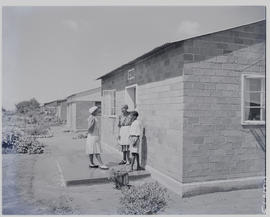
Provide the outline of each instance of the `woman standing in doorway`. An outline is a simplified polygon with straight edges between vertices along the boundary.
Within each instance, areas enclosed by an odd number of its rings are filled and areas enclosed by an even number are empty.
[[[99,111],[99,107],[95,106],[93,108],[92,106],[89,110],[90,115],[88,119],[88,132],[86,144],[86,154],[89,155],[90,162],[89,167],[91,168],[95,168],[99,167],[101,169],[108,169],[108,167],[104,164],[103,163],[101,158],[100,155],[102,151],[101,149],[100,138],[100,129],[98,121],[96,117]],[[95,156],[99,163],[99,165],[94,164],[93,159],[94,161],[94,156]]]
[[[130,113],[126,110],[128,110],[128,105],[123,105],[121,109],[122,114],[119,116],[118,127],[119,128],[118,135],[118,142],[121,147],[121,151],[123,152],[123,157],[122,161],[118,164],[130,164],[129,149],[129,132],[130,126],[132,122],[131,121]]]

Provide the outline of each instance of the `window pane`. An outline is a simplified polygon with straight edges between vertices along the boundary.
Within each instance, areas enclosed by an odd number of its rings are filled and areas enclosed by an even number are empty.
[[[261,94],[259,93],[252,93],[246,92],[245,97],[245,106],[257,106],[257,107],[261,105],[260,100],[261,102]]]
[[[260,110],[262,109],[258,108],[245,108],[245,120],[256,120],[260,121]]]
[[[249,78],[247,79],[246,80],[246,91],[261,91],[261,78]]]

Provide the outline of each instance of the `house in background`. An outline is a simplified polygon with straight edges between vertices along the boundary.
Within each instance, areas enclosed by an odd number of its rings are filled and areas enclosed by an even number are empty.
[[[45,109],[47,113],[54,115],[56,115],[57,111],[57,108],[59,104],[60,101],[61,103],[61,100],[53,100],[55,101],[51,101],[43,104],[43,108]]]
[[[56,115],[59,119],[60,120],[66,122],[67,120],[67,99],[62,99],[64,100],[58,100],[58,103],[56,109]]]
[[[104,144],[116,147],[117,123],[116,118],[120,113],[120,106],[128,103],[130,110],[137,109],[143,127],[146,139],[141,148],[145,153],[141,153],[146,162],[146,168],[151,172],[152,176],[171,189],[183,196],[218,191],[258,187],[265,175],[265,52],[266,22],[264,20],[258,22],[163,45],[112,71],[99,78],[102,83],[102,96],[101,139]]]
[[[67,126],[70,130],[75,131],[80,131],[87,130],[87,119],[89,116],[89,108],[93,106],[97,106],[101,107],[101,88],[97,88],[93,89],[77,93],[67,97]]]

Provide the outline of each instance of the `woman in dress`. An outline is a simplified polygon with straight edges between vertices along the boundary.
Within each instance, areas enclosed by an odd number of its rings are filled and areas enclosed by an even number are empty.
[[[128,106],[127,105],[123,105],[121,109],[122,114],[119,116],[118,125],[119,130],[118,133],[118,142],[121,147],[121,151],[123,152],[123,158],[121,162],[118,164],[130,164],[129,149],[129,131],[131,123],[130,114],[127,110],[128,110]]]
[[[86,144],[86,154],[89,155],[90,162],[89,167],[91,168],[95,168],[99,167],[101,169],[108,169],[108,167],[103,163],[100,155],[102,152],[100,140],[100,129],[98,120],[96,117],[99,111],[99,107],[95,106],[93,108],[92,106],[89,110],[90,115],[88,119],[88,132]],[[93,160],[94,160],[94,156],[95,156],[99,163],[99,165],[96,165]]]

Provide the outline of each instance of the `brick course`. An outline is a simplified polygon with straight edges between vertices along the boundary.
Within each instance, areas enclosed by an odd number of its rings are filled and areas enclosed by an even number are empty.
[[[124,103],[125,87],[134,84],[138,85],[138,93],[137,106],[142,124],[145,129],[147,141],[147,164],[172,178],[184,183],[202,181],[239,178],[264,175],[265,154],[261,149],[252,133],[253,128],[241,126],[241,74],[246,73],[265,74],[265,22],[259,22],[253,24],[185,40],[158,52],[144,59],[140,59],[124,66],[102,78],[102,90],[116,89],[116,103],[117,115],[119,115],[120,107]],[[102,117],[102,141],[117,148],[116,139],[117,129],[115,117]],[[127,70],[135,68],[136,76],[133,80],[127,80]],[[265,127],[261,126],[260,130],[265,130]]]
[[[262,29],[262,34],[245,33],[245,27],[240,27],[235,29],[194,39],[187,46],[193,45],[194,50],[204,52],[205,57],[210,58],[201,58],[199,62],[194,60],[184,65],[184,102],[183,165],[190,165],[183,168],[183,182],[187,182],[234,178],[238,178],[250,176],[258,176],[264,174],[264,168],[265,156],[263,151],[259,147],[255,138],[252,136],[248,127],[245,128],[241,126],[241,73],[264,74],[265,52],[265,43],[264,39],[265,29]],[[213,57],[220,52],[220,48],[223,50],[223,54]],[[257,24],[252,27],[257,31],[259,25]],[[194,117],[196,117],[196,123],[193,123]],[[249,66],[255,62],[255,66]],[[208,47],[211,49],[204,49]]]
[[[182,76],[182,65],[183,58],[180,52],[183,48],[179,47],[174,50],[169,51],[169,52],[137,64],[133,66],[136,71],[136,79],[132,82],[127,80],[125,73],[121,71],[102,81],[102,90],[116,89],[116,104],[117,116],[119,115],[121,106],[124,102],[125,91],[124,90],[125,87],[134,83],[138,84],[137,92],[138,96],[137,101],[137,109],[139,113],[139,118],[145,131],[147,142],[147,164],[157,169],[167,175],[177,180],[181,181],[182,173],[181,159],[182,123],[181,113],[183,109]],[[117,123],[117,119],[113,117],[102,117],[102,142],[118,148],[116,138],[118,130]]]

